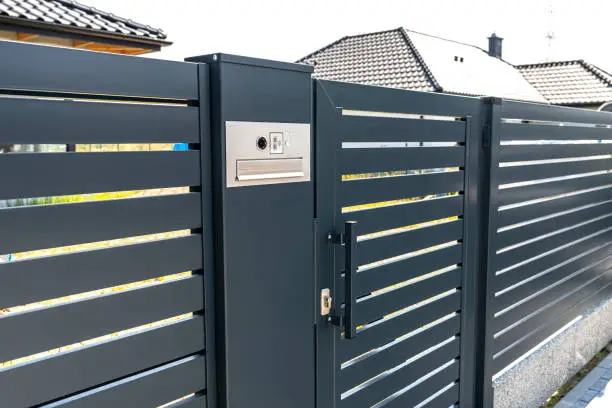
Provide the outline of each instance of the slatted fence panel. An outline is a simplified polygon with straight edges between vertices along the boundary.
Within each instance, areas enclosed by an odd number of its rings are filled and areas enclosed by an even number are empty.
[[[0,144],[80,144],[191,143],[187,151],[0,153],[0,254],[12,254],[14,261],[0,264],[0,406],[7,408],[131,406],[156,407],[195,394],[171,406],[206,407],[204,260],[206,256],[201,233],[211,226],[203,222],[201,152],[198,73],[197,65],[2,42],[0,46]],[[120,192],[144,189],[119,199],[79,199],[63,197],[88,193]],[[37,204],[36,198],[59,197],[54,204]],[[29,199],[27,206],[14,199]],[[72,250],[57,249],[71,245]]]
[[[499,140],[495,140],[499,163],[494,163],[492,178],[495,192],[493,221],[496,232],[492,240],[490,277],[493,303],[491,328],[493,361],[491,373],[496,374],[532,350],[589,309],[612,296],[612,120],[609,114],[576,109],[503,101],[499,127]]]

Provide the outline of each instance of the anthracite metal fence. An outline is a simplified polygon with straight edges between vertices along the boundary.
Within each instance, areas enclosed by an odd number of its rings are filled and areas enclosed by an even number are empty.
[[[0,145],[187,144],[188,150],[132,151],[12,151],[0,154],[0,200],[29,205],[0,206],[0,255],[13,255],[0,268],[0,407],[129,407],[253,407],[488,407],[492,406],[492,380],[564,326],[612,295],[612,142],[612,116],[606,113],[511,101],[416,92],[310,79],[310,67],[218,54],[181,63],[6,42],[0,45]],[[252,135],[246,133],[245,157],[230,156],[228,126],[239,122],[243,129],[256,122]],[[305,150],[287,158],[298,137],[294,124],[312,126]],[[274,136],[274,150],[257,140]],[[231,166],[238,180],[228,180],[226,172]]]

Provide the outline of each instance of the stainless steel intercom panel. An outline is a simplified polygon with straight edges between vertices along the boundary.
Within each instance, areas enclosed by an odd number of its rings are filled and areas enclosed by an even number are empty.
[[[310,158],[311,152],[310,139],[310,124],[290,123],[247,122],[226,121],[226,167],[227,187],[233,187],[300,182],[310,181],[311,177]]]

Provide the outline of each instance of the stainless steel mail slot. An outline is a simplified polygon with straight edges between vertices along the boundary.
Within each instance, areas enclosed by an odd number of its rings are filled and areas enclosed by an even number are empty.
[[[241,122],[227,121],[226,126],[226,187],[234,187],[269,184],[289,183],[309,181],[311,176],[310,163],[311,152],[310,133],[310,124],[289,123],[251,122]]]
[[[301,157],[296,159],[277,159],[255,160],[237,160],[237,178],[239,181],[252,180],[261,180],[279,178],[292,178],[304,176],[303,167],[303,161]]]

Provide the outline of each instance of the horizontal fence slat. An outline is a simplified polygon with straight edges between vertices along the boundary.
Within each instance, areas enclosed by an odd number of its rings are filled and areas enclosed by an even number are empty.
[[[515,204],[526,201],[545,198],[564,194],[571,193],[577,190],[583,190],[591,188],[602,187],[612,184],[612,173],[598,175],[540,183],[531,185],[503,189],[499,190],[498,198],[499,196],[498,205],[501,206]]]
[[[460,240],[463,235],[463,219],[457,220],[431,225],[377,238],[370,239],[358,242],[357,247],[357,261],[359,265],[363,265],[382,260],[406,254],[418,250],[453,241]]]
[[[582,298],[587,297],[603,286],[612,281],[612,276],[610,269],[612,262],[611,258],[606,258],[595,265],[564,281],[560,281],[557,285],[549,288],[535,297],[494,319],[493,327],[495,334],[511,326],[513,327],[497,337],[496,342],[500,349],[508,346],[524,335],[540,326],[563,310],[579,302]]]
[[[196,395],[186,399],[167,406],[166,408],[207,408],[207,397],[204,395]]]
[[[555,199],[519,207],[506,209],[498,212],[497,217],[498,227],[502,227],[512,225],[557,213],[577,208],[582,206],[605,201],[612,200],[612,188],[605,188],[569,196],[564,196]]]
[[[465,122],[459,121],[430,120],[361,116],[342,116],[342,142],[463,142],[465,138]]]
[[[13,98],[0,98],[0,111],[2,112],[3,130],[0,134],[0,144],[91,144],[140,143],[199,142],[198,107],[134,104],[77,102],[73,101]]]
[[[458,383],[454,383],[452,386],[429,402],[423,405],[420,405],[420,408],[445,408],[454,407],[458,406],[459,402],[459,396],[460,388]]]
[[[552,144],[530,145],[501,145],[499,148],[499,158],[500,162],[513,162],[560,159],[561,158],[584,157],[612,154],[612,143],[598,144]]]
[[[197,355],[150,370],[98,388],[40,407],[43,408],[89,408],[130,406],[137,407],[157,407],[195,392],[203,391],[206,387],[205,360],[204,355]]]
[[[394,367],[406,361],[407,357],[417,354],[437,345],[450,338],[458,334],[460,330],[460,320],[459,316],[455,316],[450,319],[428,328],[394,345],[353,364],[343,369],[339,375],[339,382],[337,386],[341,391],[346,391],[363,383],[370,378]]]
[[[404,260],[382,265],[375,268],[359,271],[354,279],[355,291],[358,297],[386,287],[412,279],[448,266],[459,264],[462,262],[462,246],[459,244],[453,246],[418,255]]]
[[[460,310],[461,306],[461,292],[456,292],[427,304],[422,305],[414,309],[398,315],[377,325],[358,332],[357,338],[344,341],[336,349],[338,361],[344,362],[361,355],[375,348],[381,347],[394,340],[436,320]]]
[[[610,230],[593,236],[551,253],[497,276],[493,279],[494,289],[496,292],[533,276],[548,269],[554,268],[570,259],[581,255],[593,248],[608,244],[612,239],[612,230]]]
[[[502,105],[501,117],[505,118],[509,118],[529,120],[569,122],[580,123],[590,123],[595,124],[612,125],[612,119],[608,113],[591,110],[556,106],[552,105],[522,102],[503,100]]]
[[[505,352],[494,359],[492,371],[496,373],[524,355],[544,341],[565,325],[571,322],[583,313],[597,306],[608,299],[612,294],[612,285],[608,285],[589,298],[585,298],[578,304],[562,313],[559,313],[553,320],[549,320],[545,325],[540,327],[538,331],[530,334],[521,341]]]
[[[494,259],[495,270],[499,271],[518,264],[534,257],[539,256],[549,251],[557,249],[561,246],[586,237],[592,234],[599,233],[609,228],[612,220],[612,213],[610,217],[600,219],[573,229],[562,232],[514,249],[496,255]]]
[[[343,174],[358,174],[382,172],[406,170],[427,169],[457,167],[463,167],[465,159],[465,149],[461,147],[403,147],[399,148],[354,148],[342,149],[340,156],[340,166],[339,171]]]
[[[66,254],[0,264],[0,309],[73,294],[86,292],[101,288],[107,288],[119,285],[202,268],[202,235],[189,236]]]
[[[414,91],[384,87],[325,80],[317,80],[318,85],[334,106],[352,110],[432,115],[451,116],[463,117],[467,115],[478,115],[481,104],[481,99],[439,93]]]
[[[401,309],[426,300],[441,293],[460,287],[462,275],[462,268],[457,269],[413,283],[373,297],[366,300],[358,301],[354,309],[354,316],[359,323],[369,323]]]
[[[533,165],[502,167],[499,170],[499,174],[498,183],[503,184],[521,182],[547,178],[561,177],[594,172],[612,170],[612,160],[608,159],[594,160],[572,162],[556,163]]]
[[[176,281],[120,292],[23,313],[11,314],[0,317],[0,342],[4,345],[0,350],[0,361],[8,361],[94,338],[188,313],[200,311],[203,307],[203,284],[201,276],[194,276]]]
[[[458,339],[452,341],[402,367],[352,395],[342,400],[339,405],[340,408],[364,408],[369,407],[381,401],[415,382],[432,371],[453,360],[459,355],[460,343]],[[458,364],[456,363],[449,368],[442,371],[447,377],[445,377],[446,383],[433,392],[427,391],[427,395],[423,399],[439,390],[454,381],[458,378]],[[407,354],[406,359],[413,357]],[[424,382],[426,385],[431,379]]]
[[[607,140],[612,139],[612,129],[600,127],[591,127],[561,126],[521,123],[501,123],[501,128],[500,139],[504,141],[514,140],[512,141],[555,140]],[[565,146],[570,149],[570,144]]]
[[[519,227],[504,231],[498,233],[494,241],[497,249],[509,246],[542,236],[551,232],[565,228],[612,213],[612,200],[598,205],[587,208],[529,224]]]
[[[402,394],[395,399],[389,402],[388,407],[390,408],[394,408],[413,406],[413,407],[435,394],[450,384],[456,383],[459,378],[459,362],[455,361],[453,364],[419,384],[412,389]],[[449,408],[446,406],[436,404],[435,406],[442,408]],[[427,406],[432,406],[429,403]]]
[[[199,151],[167,151],[163,152],[47,153],[8,153],[0,156],[0,183],[3,187],[0,193],[0,199],[28,198],[63,195],[174,187],[195,186],[200,185]]]
[[[153,59],[104,53],[3,41],[0,45],[0,60],[4,61],[0,69],[0,90],[63,92],[85,94],[96,94],[176,99],[198,99],[197,64]]]
[[[136,373],[140,371],[202,351],[204,347],[204,326],[202,317],[194,317],[186,320],[142,332],[58,355],[33,363],[8,368],[0,371],[0,405],[4,407],[24,407],[40,404]],[[15,390],[28,390],[28,392],[15,392]]]
[[[358,222],[359,233],[363,235],[395,228],[462,215],[464,198],[461,194],[456,196],[450,196],[427,200],[416,201],[402,204],[345,213],[342,215],[345,220],[352,220]]]
[[[448,172],[418,175],[349,180],[340,183],[339,199],[341,207],[417,197],[463,191],[464,177],[463,171],[458,171],[454,172]]]
[[[612,255],[612,247],[609,242],[605,247],[593,251],[592,249],[585,253],[578,255],[579,257],[567,259],[556,268],[549,271],[542,271],[543,275],[537,276],[537,272],[532,274],[529,281],[522,284],[501,294],[497,294],[494,301],[494,310],[497,312],[516,304],[516,303],[545,289],[549,286],[564,279],[567,279],[571,275],[598,262],[607,257]]]
[[[170,195],[88,202],[0,209],[0,222],[5,233],[0,236],[0,254],[15,253],[25,251],[58,247],[74,244],[94,242],[161,232],[174,231],[201,227],[201,199],[197,192],[188,194]]]

